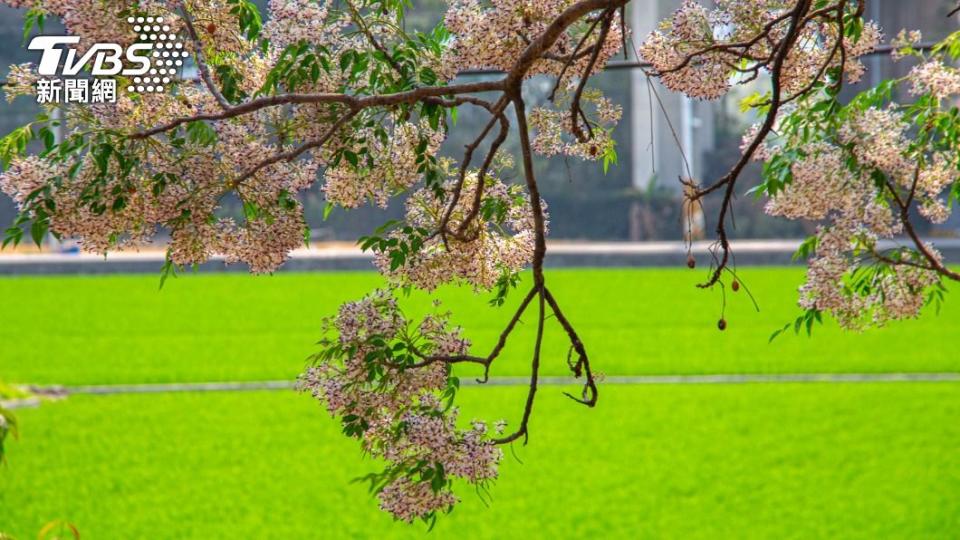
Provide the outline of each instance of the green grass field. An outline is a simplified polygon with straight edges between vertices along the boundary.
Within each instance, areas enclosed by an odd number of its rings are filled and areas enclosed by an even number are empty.
[[[523,465],[508,455],[488,509],[471,490],[460,490],[465,503],[440,522],[432,537],[503,538],[950,538],[960,529],[960,386],[945,384],[860,385],[811,385],[608,387],[596,411],[576,407],[551,386],[542,393],[529,446],[517,450]],[[88,538],[334,538],[427,537],[423,525],[394,524],[353,479],[375,467],[361,459],[355,443],[344,438],[311,398],[281,392],[75,398],[22,413],[23,442],[13,445],[0,496],[0,521],[21,538],[29,538],[49,518],[72,519]],[[522,400],[522,388],[466,389],[463,402],[465,414],[510,415]]]
[[[561,396],[562,387],[546,386],[538,395],[530,444],[508,453],[488,509],[470,489],[458,491],[464,502],[429,535],[423,526],[398,524],[378,510],[363,486],[349,481],[375,469],[313,399],[290,392],[195,393],[73,397],[19,413],[23,437],[9,446],[9,465],[0,469],[0,529],[25,540],[54,518],[74,522],[88,539],[365,538],[956,538],[960,522],[960,383],[860,383],[630,386],[604,385],[597,409],[584,409]],[[283,274],[263,279],[236,275],[196,275],[172,281],[159,293],[157,276],[0,279],[5,316],[0,329],[0,378],[19,382],[81,384],[278,379],[296,377],[317,338],[320,318],[378,283],[373,273]],[[957,334],[960,311],[951,297],[940,314],[859,335],[843,334],[829,323],[812,338],[789,336],[767,344],[769,333],[797,315],[793,291],[803,277],[798,270],[760,269],[741,272],[763,307],[758,315],[742,296],[730,297],[728,332],[716,331],[719,297],[693,289],[697,274],[679,271],[551,271],[553,289],[584,336],[598,369],[608,374],[960,371],[960,360],[948,346]],[[517,420],[525,391],[519,387],[469,387],[461,393],[462,417]],[[480,345],[491,343],[508,314],[465,291],[443,291],[448,305]],[[528,358],[529,327],[495,367],[494,375],[522,375]],[[562,374],[566,351],[556,329],[548,341],[545,372]],[[428,298],[411,298],[411,312],[426,309]]]
[[[169,281],[161,292],[155,275],[120,277],[33,277],[0,279],[0,292],[6,316],[0,327],[0,377],[15,382],[70,384],[287,379],[298,376],[319,335],[320,318],[334,313],[342,301],[359,298],[382,282],[374,273],[281,274],[267,278],[242,275],[192,275]],[[727,332],[715,328],[720,315],[720,294],[694,288],[702,273],[678,270],[638,270],[551,271],[547,279],[570,319],[579,327],[598,371],[612,375],[637,374],[940,371],[960,371],[960,354],[939,344],[951,341],[960,330],[960,303],[949,297],[939,317],[931,311],[921,320],[901,322],[881,331],[873,330],[860,335],[840,332],[832,323],[816,330],[816,339],[789,335],[768,344],[770,334],[798,316],[795,290],[804,277],[801,269],[753,269],[740,272],[762,307],[758,314],[742,291],[729,297]],[[510,305],[494,310],[470,291],[452,289],[440,293],[480,350],[487,350],[510,317]],[[525,375],[532,343],[532,324],[520,330],[494,369],[494,375]],[[546,343],[544,374],[565,374],[566,341],[555,324]],[[423,311],[431,303],[424,294],[406,302],[411,312]]]

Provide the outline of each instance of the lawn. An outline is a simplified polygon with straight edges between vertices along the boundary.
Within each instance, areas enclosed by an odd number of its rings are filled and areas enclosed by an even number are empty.
[[[0,279],[0,297],[4,302],[4,316],[0,329],[0,378],[15,382],[55,384],[90,384],[240,380],[291,379],[301,372],[306,357],[313,352],[322,317],[334,313],[341,301],[358,298],[381,282],[377,275],[362,273],[281,274],[268,277],[215,274],[190,275],[169,281],[161,292],[157,275],[96,277],[21,277]],[[726,333],[715,328],[721,309],[719,293],[695,289],[700,273],[683,270],[552,270],[548,281],[572,321],[579,326],[597,369],[609,375],[638,374],[960,371],[960,358],[954,350],[940,345],[953,341],[960,330],[960,305],[950,296],[939,316],[931,310],[920,320],[901,322],[883,330],[857,334],[843,333],[831,323],[816,330],[815,339],[790,335],[768,344],[769,334],[798,315],[795,290],[804,278],[800,269],[749,269],[740,271],[762,308],[758,314],[743,291],[729,295]],[[481,352],[488,349],[510,315],[510,306],[492,310],[486,299],[467,290],[446,289],[439,293]],[[525,375],[530,354],[532,325],[523,326],[494,368],[493,375]],[[564,374],[567,342],[553,324],[545,346],[544,374]],[[431,300],[422,294],[406,300],[410,313],[424,312]]]
[[[314,400],[291,392],[193,393],[73,397],[19,413],[23,439],[10,445],[9,466],[0,469],[0,529],[27,540],[52,518],[75,522],[86,538],[489,538],[540,537],[705,538],[950,538],[960,527],[960,383],[859,384],[603,385],[599,407],[590,411],[561,396],[561,387],[547,386],[538,394],[530,445],[508,453],[488,509],[471,490],[460,490],[465,501],[428,536],[423,527],[393,523],[354,479],[375,469]],[[319,334],[320,318],[379,284],[372,273],[284,274],[258,278],[239,275],[191,275],[170,282],[159,292],[157,276],[0,278],[5,317],[0,328],[0,378],[18,382],[83,384],[289,379],[298,375]],[[769,333],[797,315],[793,290],[803,277],[797,269],[751,269],[742,272],[763,309],[757,314],[743,293],[729,297],[727,332],[718,332],[719,296],[694,289],[696,274],[677,270],[551,270],[550,285],[583,335],[599,370],[611,374],[960,371],[960,360],[948,347],[960,329],[960,309],[951,298],[940,313],[859,335],[842,333],[829,322],[811,339],[791,335],[768,344]],[[441,296],[482,349],[490,346],[509,314],[467,291],[443,290]],[[520,387],[468,387],[461,394],[462,417],[517,420],[525,391]],[[525,325],[495,367],[494,375],[524,375],[533,325]],[[544,372],[561,375],[565,361],[564,339],[554,327],[547,341]],[[429,297],[417,295],[405,301],[414,314],[429,309]]]
[[[355,444],[339,435],[337,427],[310,398],[286,392],[80,397],[22,412],[23,440],[11,447],[10,466],[0,476],[0,524],[20,538],[32,538],[44,521],[60,517],[75,522],[87,538],[363,538],[367,537],[484,538],[948,538],[960,530],[960,384],[878,384],[608,387],[595,411],[577,407],[551,386],[540,394],[530,445],[516,448],[521,464],[508,454],[489,509],[469,489],[459,492],[465,501],[428,536],[421,525],[406,527],[378,511],[362,486],[348,482],[375,466],[360,458]],[[523,393],[521,388],[464,389],[463,402],[465,416],[514,417]]]

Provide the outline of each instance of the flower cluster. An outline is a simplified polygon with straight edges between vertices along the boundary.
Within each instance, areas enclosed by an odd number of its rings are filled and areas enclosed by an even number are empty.
[[[683,66],[687,56],[705,49],[713,43],[714,37],[712,14],[702,5],[691,0],[686,0],[670,19],[662,22],[659,30],[652,33],[644,40],[639,51],[642,58],[653,65],[662,83],[669,89],[682,92],[693,98],[714,99],[726,93],[730,86],[730,69],[721,52],[713,51],[698,55]]]
[[[354,140],[363,141],[368,159],[363,162],[352,163],[347,159],[342,159],[339,164],[327,168],[324,174],[324,190],[327,200],[347,208],[354,208],[371,201],[382,208],[386,208],[391,197],[408,189],[419,181],[423,175],[418,169],[418,156],[435,155],[446,136],[442,130],[433,130],[424,122],[417,124],[402,122],[394,126],[390,135],[377,136],[374,129],[365,129],[352,136]]]
[[[20,208],[24,208],[28,198],[46,186],[51,179],[63,174],[63,170],[56,165],[46,160],[41,159],[35,156],[16,157],[10,165],[0,176],[0,190],[14,200]]]
[[[447,0],[450,4],[445,16],[445,25],[454,37],[452,45],[444,57],[444,73],[450,75],[466,69],[488,69],[511,70],[531,41],[544,32],[564,10],[575,4],[575,0],[493,0],[488,7],[478,0]],[[575,27],[562,34],[545,57],[536,61],[527,77],[542,74],[558,76],[564,71],[565,59],[576,54],[575,59],[565,71],[564,82],[569,82],[584,72],[589,64],[589,55],[578,54],[596,47],[600,49],[594,71],[599,71],[620,48],[625,37],[619,24],[613,24],[604,41],[598,44],[599,32],[589,30],[589,26]]]
[[[451,490],[453,478],[458,478],[479,486],[495,479],[502,453],[488,436],[488,426],[475,420],[465,430],[457,426],[458,408],[451,406],[460,382],[450,374],[450,364],[443,359],[466,354],[470,345],[457,328],[449,327],[449,314],[430,314],[418,324],[406,320],[391,292],[378,291],[363,299],[343,305],[335,318],[326,322],[328,334],[321,342],[323,349],[315,358],[315,363],[301,378],[300,386],[325,404],[330,414],[341,419],[345,433],[359,440],[365,452],[388,463],[386,470],[368,477],[383,509],[402,520],[428,519],[440,511],[448,511],[458,500]]]
[[[158,229],[167,229],[171,236],[170,261],[178,265],[199,264],[218,254],[228,262],[245,262],[253,272],[272,272],[286,260],[290,251],[303,243],[306,227],[297,195],[316,182],[322,159],[307,152],[302,159],[260,164],[267,157],[294,149],[298,142],[279,135],[290,117],[273,108],[217,122],[195,122],[160,137],[142,141],[125,140],[117,133],[131,133],[175,119],[217,112],[219,105],[209,89],[191,84],[171,86],[170,93],[140,96],[119,92],[117,104],[68,107],[64,111],[68,128],[65,143],[77,149],[76,154],[53,153],[44,158],[15,158],[0,181],[3,190],[17,200],[24,215],[40,222],[58,235],[77,238],[83,249],[101,253],[150,243]],[[233,71],[239,91],[252,95],[263,85],[275,62],[273,51],[262,52],[239,31],[235,3],[224,1],[207,2],[141,2],[138,9],[160,16],[176,29],[182,30],[181,7],[191,14],[205,53]],[[114,9],[103,2],[47,3],[40,7],[49,14],[63,18],[70,32],[90,40],[126,43],[136,38],[120,8]],[[13,68],[7,98],[33,91],[34,76],[29,65]],[[243,204],[245,219],[239,222],[224,217],[223,201],[230,196]],[[224,70],[213,69],[218,85],[226,89]],[[27,197],[42,187],[42,197]],[[311,121],[309,125],[322,127],[322,121]]]
[[[268,8],[269,12],[269,18],[264,28],[264,33],[273,45],[281,49],[293,44],[304,41],[313,43],[330,35],[328,18],[330,10],[329,2],[322,0],[270,0]]]
[[[327,201],[350,209],[368,202],[385,208],[390,198],[412,188],[426,176],[425,164],[434,160],[447,134],[443,122],[401,109],[362,111],[328,134],[349,111],[340,104],[304,103],[264,108],[219,120],[194,121],[149,138],[131,137],[145,129],[191,117],[216,115],[221,109],[219,98],[206,84],[173,84],[166,93],[136,96],[120,91],[116,104],[64,106],[65,144],[74,151],[49,153],[44,158],[15,156],[0,184],[20,205],[24,217],[59,235],[76,238],[82,249],[97,252],[136,248],[155,239],[158,230],[170,233],[169,260],[177,266],[203,263],[214,257],[247,264],[253,272],[273,272],[304,239],[306,226],[298,196],[320,180]],[[185,12],[191,18],[198,42],[187,41],[187,49],[205,63],[216,87],[226,100],[237,102],[263,92],[354,93],[377,92],[371,80],[390,84],[396,66],[370,61],[384,44],[402,43],[403,35],[382,13],[364,12],[367,35],[353,30],[355,16],[338,3],[272,0],[261,36],[270,41],[266,48],[242,26],[242,6],[228,0],[175,2],[156,0],[138,3],[138,12],[161,17],[178,31],[186,34]],[[427,242],[416,260],[389,275],[411,283],[433,283],[433,274],[456,266],[457,271],[443,275],[489,289],[504,272],[519,270],[532,257],[533,227],[517,216],[523,203],[513,188],[507,197],[495,185],[484,199],[484,207],[511,206],[492,226],[469,232],[476,242]],[[474,48],[493,43],[480,27],[455,22],[468,12],[489,24],[526,25],[509,1],[488,7],[455,1],[450,10],[453,38],[439,33],[435,45],[407,52],[404,61],[442,71],[463,69]],[[68,31],[88,41],[129,42],[137,37],[114,2],[27,2],[7,0],[11,6],[37,8],[66,21]],[[617,121],[621,110],[592,90],[585,93],[585,101],[596,104],[597,125],[592,140],[565,143],[563,153],[595,159],[612,148],[608,127]],[[564,0],[532,8],[527,35],[532,36],[573,2]],[[32,92],[36,76],[31,65],[12,68],[7,98]],[[575,24],[550,54],[569,54],[586,30]],[[438,219],[408,208],[414,227],[437,225]],[[616,30],[602,45],[601,66],[621,41]],[[424,191],[413,199],[438,207],[442,196]],[[489,66],[507,66],[521,39]],[[563,62],[543,59],[541,72],[556,71]],[[463,219],[467,197],[463,198],[453,219]],[[320,140],[326,143],[302,152],[299,146]],[[54,106],[47,105],[45,114],[51,118]],[[569,72],[585,67],[581,59]]]
[[[238,69],[242,68],[242,60],[248,57],[250,52],[256,49],[256,43],[245,38],[243,32],[238,32],[239,26],[239,12],[235,9],[239,2],[227,0],[187,0],[184,4],[193,19],[197,22],[196,29],[201,46],[207,56],[219,64],[226,63]]]
[[[597,90],[584,91],[581,102],[583,106],[593,105],[594,118],[590,118],[590,127],[581,127],[582,131],[589,132],[582,141],[571,135],[574,131],[570,109],[563,106],[569,104],[570,96],[565,93],[560,95],[553,107],[538,107],[531,111],[529,121],[530,127],[537,132],[531,145],[535,151],[546,156],[563,155],[589,160],[598,160],[614,152],[615,142],[612,137],[613,129],[622,117],[622,107],[612,102]]]
[[[842,128],[840,133],[841,141],[853,146],[853,153],[860,162],[884,174],[897,185],[905,189],[921,202],[920,213],[935,223],[943,223],[949,217],[950,209],[939,199],[944,190],[958,179],[960,161],[955,153],[940,150],[927,155],[917,156],[915,151],[911,151],[912,140],[908,136],[909,125],[894,107],[882,110],[869,109],[858,115]]]
[[[449,199],[440,198],[433,189],[424,188],[411,195],[406,204],[406,223],[416,231],[438,231],[445,215],[448,215],[447,230],[456,232],[474,209],[476,189],[483,189],[480,204],[476,209],[479,218],[472,220],[461,236],[439,234],[420,240],[419,245],[399,266],[393,265],[389,250],[376,253],[375,262],[381,272],[398,285],[412,285],[430,292],[445,283],[458,282],[470,283],[476,290],[491,290],[503,277],[517,273],[532,261],[535,245],[534,224],[528,198],[519,186],[508,186],[488,175],[482,186],[478,186],[478,172],[469,172],[465,177],[462,194],[451,210]],[[390,235],[397,240],[402,240],[406,234],[402,231],[395,231]],[[449,180],[444,192],[451,192],[454,180]]]
[[[719,0],[714,9],[709,9],[694,0],[685,0],[671,18],[662,22],[659,29],[648,36],[640,48],[641,57],[652,64],[663,84],[668,88],[698,99],[716,99],[727,93],[739,73],[741,81],[753,81],[761,68],[769,68],[774,60],[774,45],[785,37],[790,23],[789,11],[796,8],[796,3],[779,0]],[[778,83],[785,92],[800,92],[833,68],[841,67],[851,81],[859,80],[865,70],[857,58],[873,50],[883,37],[879,29],[874,23],[866,23],[856,37],[840,36],[840,27],[827,17],[835,17],[835,13],[831,12],[818,17],[805,18],[792,45],[783,60]],[[838,53],[841,47],[846,54]]]
[[[849,81],[854,83],[859,82],[865,72],[865,67],[859,58],[875,50],[883,39],[883,34],[879,26],[873,22],[866,22],[863,26],[861,32],[856,38],[844,35],[839,45],[846,51],[847,58],[843,65],[843,70]],[[822,62],[822,66],[835,67],[840,64],[840,58],[835,57],[829,62]],[[819,60],[824,60],[829,57],[821,52]],[[814,79],[808,75],[807,79],[808,83]],[[836,36],[832,42],[837,43]]]
[[[953,95],[960,94],[960,72],[955,68],[946,66],[939,60],[931,60],[911,69],[908,78],[911,83],[910,93],[914,95],[930,94],[938,99],[943,99]]]
[[[28,8],[42,11],[46,16],[60,19],[70,34],[80,37],[79,47],[85,48],[97,43],[116,43],[124,45],[134,42],[135,38],[124,18],[116,15],[130,8],[130,1],[121,0],[3,0],[2,3],[14,8]],[[175,13],[178,2],[171,0],[141,0],[137,5],[143,13]]]
[[[960,93],[960,72],[945,63],[946,57],[956,58],[950,46],[935,47],[930,55],[915,47],[922,37],[919,32],[901,31],[893,41],[893,58],[916,57],[920,61],[903,77],[859,94],[844,105],[827,93],[815,93],[790,105],[768,141],[763,140],[753,157],[766,162],[763,190],[770,198],[765,210],[772,215],[818,222],[817,234],[800,250],[810,256],[806,283],[800,289],[800,306],[812,312],[831,312],[844,327],[857,329],[918,315],[924,304],[939,297],[941,276],[947,274],[939,251],[919,239],[915,213],[935,225],[948,220],[960,175],[960,161],[954,144],[960,134],[952,97]],[[890,99],[898,85],[916,99],[911,103],[897,103]],[[744,147],[754,141],[759,133],[756,126],[744,136]],[[895,238],[906,233],[913,247],[899,247]],[[860,52],[867,50],[858,46],[846,50]]]
[[[767,190],[770,198],[765,210],[771,215],[821,222],[815,238],[805,284],[800,288],[800,306],[805,309],[831,313],[842,326],[855,329],[916,316],[925,303],[930,288],[939,283],[939,274],[924,264],[917,253],[905,249],[883,254],[879,241],[892,239],[903,231],[899,211],[891,207],[901,191],[921,201],[920,213],[938,223],[949,210],[936,199],[941,191],[956,178],[956,158],[938,151],[925,166],[912,149],[907,133],[909,125],[895,107],[881,109],[872,107],[856,111],[841,124],[835,142],[822,138],[808,142],[784,141],[782,146],[764,146],[760,154],[771,164],[785,163],[783,152],[788,150],[796,157],[789,160],[789,182],[776,191]],[[939,260],[939,256],[931,246],[924,248]],[[889,261],[903,261],[899,264],[884,264]],[[877,177],[886,179],[878,184]]]
[[[590,125],[580,126],[581,118],[576,117],[577,127],[572,124],[571,100],[582,79],[599,71],[619,50],[625,38],[623,26],[613,21],[606,33],[600,31],[597,24],[574,25],[562,34],[542,58],[537,59],[526,73],[526,77],[545,75],[556,77],[554,94],[561,94],[549,104],[540,107],[531,115],[530,122],[540,133],[537,151],[547,155],[564,154],[594,161],[612,154],[614,144],[610,136],[613,126],[619,119],[621,112],[595,89],[587,89],[582,98],[582,103],[595,106],[601,119],[585,119]],[[568,8],[577,3],[572,0],[549,0],[534,2],[523,0],[495,0],[488,5],[476,0],[449,0],[450,5],[445,17],[445,25],[454,37],[442,58],[439,72],[448,78],[463,70],[474,69],[497,69],[507,71],[513,68],[533,39],[540,35]],[[595,64],[590,64],[595,52]]]
[[[918,30],[907,31],[903,28],[891,42],[894,49],[891,52],[891,57],[895,62],[903,58],[917,53],[914,47],[922,42],[922,33]]]
[[[800,289],[800,306],[805,309],[829,312],[846,328],[861,329],[867,326],[880,326],[890,321],[916,317],[926,302],[926,293],[941,280],[935,271],[908,264],[865,266],[851,253],[863,247],[862,238],[853,237],[840,226],[822,227],[818,230],[816,254],[809,262],[806,282]],[[914,253],[904,250],[894,255],[905,262],[921,263]]]
[[[36,92],[36,84],[39,79],[36,68],[31,62],[11,66],[4,89],[7,101],[12,102],[16,97],[24,95],[34,95]]]

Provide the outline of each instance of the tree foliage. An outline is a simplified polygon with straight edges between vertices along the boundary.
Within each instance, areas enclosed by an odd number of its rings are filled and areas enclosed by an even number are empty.
[[[960,73],[951,65],[960,50],[956,35],[929,50],[918,46],[920,35],[905,32],[896,39],[895,56],[919,59],[909,74],[841,102],[842,86],[863,76],[861,58],[881,44],[881,29],[862,18],[867,0],[718,0],[712,8],[688,0],[650,36],[631,36],[625,25],[628,0],[451,0],[443,21],[429,31],[406,30],[410,3],[404,0],[272,0],[265,16],[249,1],[86,0],[47,4],[10,0],[6,4],[34,7],[32,22],[59,16],[84,47],[104,41],[128,44],[139,40],[129,25],[156,25],[187,38],[186,50],[199,70],[200,83],[171,81],[162,93],[121,92],[117,105],[47,106],[39,117],[0,141],[0,187],[16,201],[22,214],[7,232],[7,244],[48,234],[78,239],[85,251],[102,252],[140,246],[162,230],[170,233],[164,276],[219,255],[259,273],[273,272],[309,235],[297,195],[320,181],[330,209],[372,204],[384,207],[405,193],[405,220],[386,224],[362,239],[389,286],[340,308],[302,382],[343,424],[343,432],[387,465],[367,478],[383,509],[403,520],[432,520],[457,502],[452,490],[458,479],[482,490],[496,477],[501,445],[527,438],[538,385],[545,325],[558,324],[569,342],[568,368],[584,385],[573,401],[595,406],[598,391],[587,349],[550,288],[543,266],[550,218],[533,168],[534,155],[559,155],[597,162],[598,172],[618,162],[613,131],[622,110],[589,83],[617,52],[634,49],[667,88],[697,99],[718,99],[737,85],[754,84],[766,88],[744,99],[741,110],[760,119],[744,138],[740,159],[718,179],[682,179],[689,206],[715,195],[722,199],[705,287],[739,290],[729,232],[739,176],[751,160],[763,161],[764,182],[757,191],[770,214],[819,222],[818,233],[800,248],[810,262],[795,329],[809,328],[827,312],[852,329],[917,315],[924,303],[940,301],[943,279],[960,279],[916,233],[913,219],[944,221],[957,197]],[[537,329],[530,365],[530,384],[520,419],[512,429],[475,420],[466,430],[457,421],[455,364],[474,364],[487,376],[522,317],[532,315]],[[447,282],[492,292],[495,307],[517,288],[522,297],[491,352],[478,355],[443,311],[412,321],[402,312],[398,299],[413,287],[430,291]],[[463,107],[478,108],[488,119],[457,161],[437,154]],[[530,109],[525,102],[521,85],[535,75],[553,80],[549,103]],[[9,97],[33,93],[37,77],[30,66],[16,66],[6,89]],[[491,70],[497,74],[477,82],[463,82],[456,74],[469,69]],[[241,201],[242,219],[223,215],[224,200]],[[521,149],[514,157],[503,150],[511,131],[517,134]],[[522,285],[517,273],[531,266],[532,284]],[[68,132],[59,143],[51,135],[62,120]],[[901,86],[912,98],[906,104],[892,101]],[[505,182],[512,169],[520,172],[521,186]],[[26,153],[35,139],[43,142],[40,154]]]

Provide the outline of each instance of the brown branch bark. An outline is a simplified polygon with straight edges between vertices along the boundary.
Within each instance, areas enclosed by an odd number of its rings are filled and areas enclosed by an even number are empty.
[[[229,103],[216,86],[203,55],[203,45],[185,13],[188,29],[197,48],[201,77],[220,107],[219,111],[186,116],[130,134],[130,140],[141,140],[164,134],[195,121],[220,121],[255,113],[267,108],[305,104],[327,104],[335,107],[337,120],[320,138],[265,158],[232,183],[231,189],[274,164],[295,159],[307,152],[323,147],[331,138],[365,110],[418,103],[433,103],[447,108],[467,103],[485,108],[491,115],[491,119],[477,139],[468,146],[452,201],[446,212],[438,234],[449,234],[463,241],[470,241],[469,225],[476,221],[482,201],[484,179],[498,150],[507,139],[510,125],[505,113],[507,106],[513,105],[520,142],[524,176],[534,223],[535,243],[532,263],[533,285],[505,327],[492,351],[486,357],[467,355],[440,357],[413,351],[421,360],[404,369],[423,367],[437,362],[478,364],[484,367],[483,383],[488,379],[491,365],[502,352],[514,329],[535,298],[538,303],[536,340],[530,368],[530,382],[520,423],[516,431],[493,442],[506,444],[529,436],[529,423],[537,394],[547,305],[561,324],[577,357],[569,366],[577,377],[586,376],[583,398],[573,398],[589,407],[597,403],[597,387],[585,348],[573,326],[561,310],[557,301],[547,289],[544,268],[546,252],[546,218],[535,173],[526,108],[521,91],[521,84],[538,61],[573,63],[589,55],[571,110],[575,127],[579,132],[579,116],[585,117],[579,104],[586,82],[597,63],[602,45],[608,36],[614,17],[619,11],[622,25],[623,8],[630,0],[580,0],[567,8],[537,36],[530,40],[512,67],[498,80],[414,88],[393,94],[357,95],[338,93],[289,93],[253,98],[236,105]],[[482,163],[469,212],[455,231],[449,230],[450,213],[459,200],[468,168],[474,153],[498,124],[499,129]],[[566,56],[557,56],[554,45],[568,28],[592,14],[593,24],[599,25],[600,33],[594,46],[579,49]],[[403,71],[350,4],[354,20],[373,48],[385,54],[393,69],[402,76]],[[489,101],[476,96],[488,92],[499,93],[497,99]]]
[[[189,35],[194,45],[198,70],[206,86],[222,109],[226,110],[232,106],[226,98],[225,98],[213,79],[206,61],[204,51],[204,46],[199,36],[193,23],[192,18],[184,5],[181,10],[182,16]]]
[[[697,192],[692,200],[697,201],[705,195],[722,187],[726,187],[718,219],[717,229],[718,243],[721,253],[715,262],[713,271],[707,281],[698,285],[698,287],[705,288],[711,287],[718,282],[730,259],[730,246],[726,226],[727,215],[730,210],[735,192],[736,183],[742,172],[766,137],[774,127],[782,103],[781,96],[782,91],[780,85],[783,64],[801,29],[800,22],[809,8],[810,0],[800,0],[790,14],[789,25],[785,35],[778,45],[771,69],[771,103],[763,123],[751,142],[733,167],[728,173],[709,188]]]

